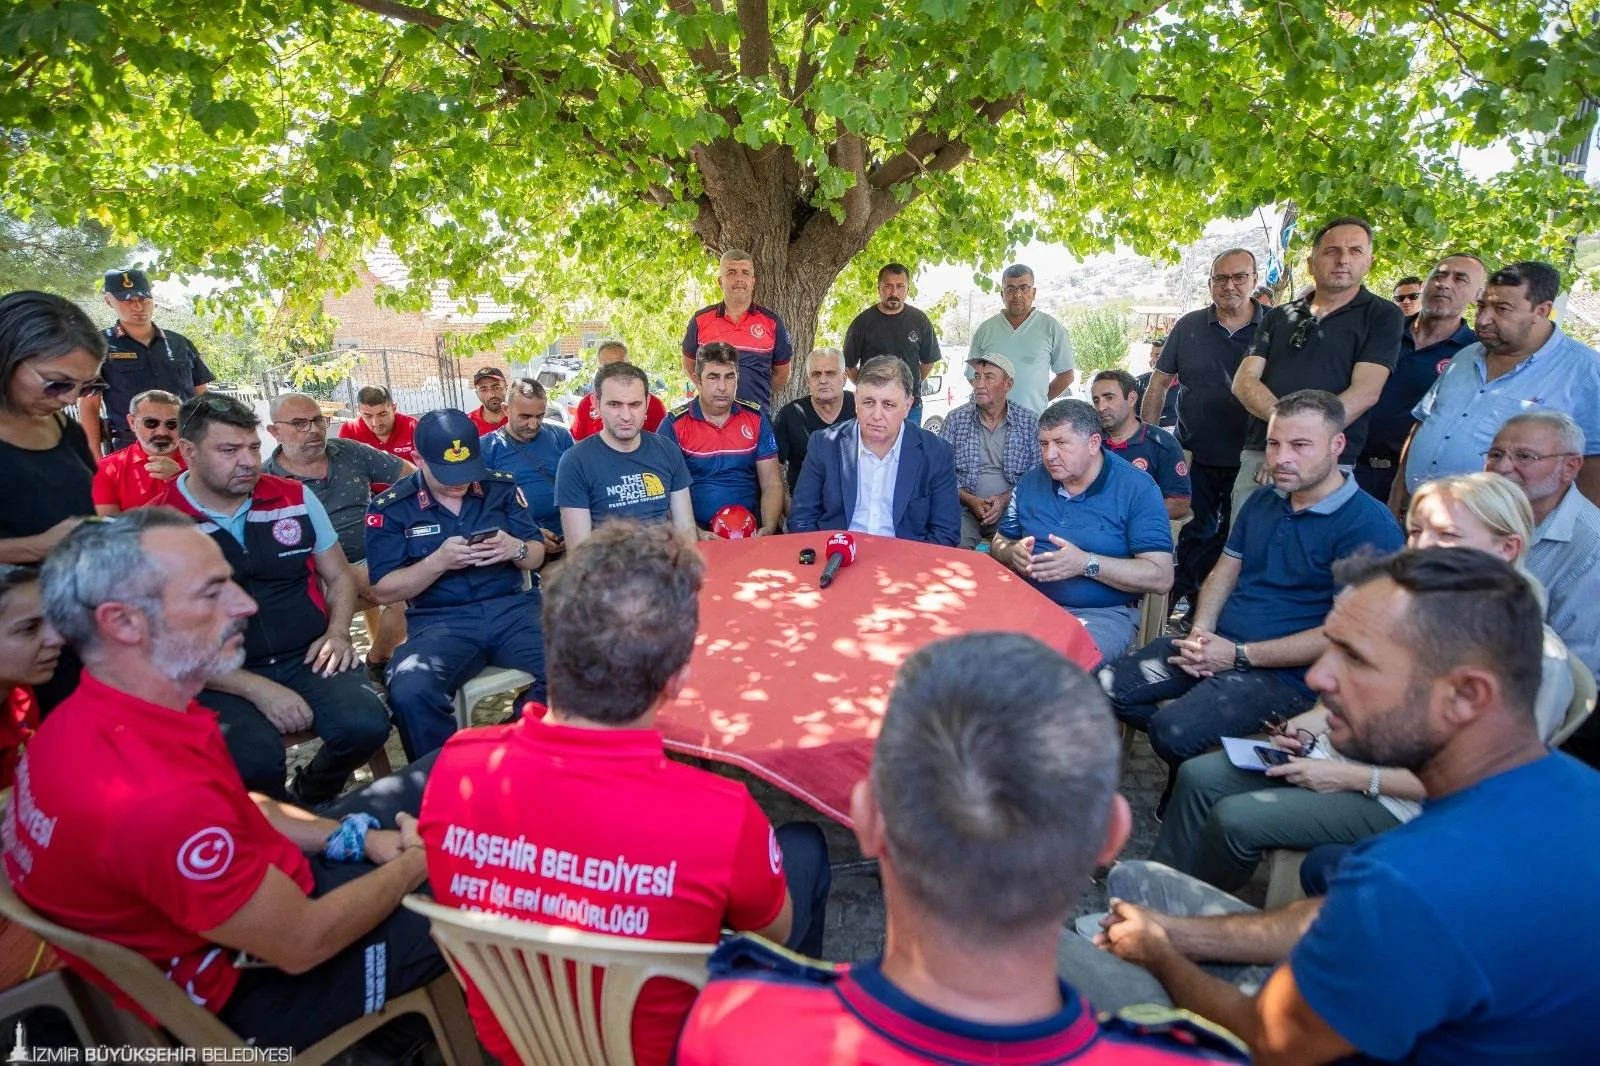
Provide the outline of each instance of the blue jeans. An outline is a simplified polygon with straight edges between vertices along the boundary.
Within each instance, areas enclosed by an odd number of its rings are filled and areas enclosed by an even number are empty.
[[[1138,608],[1130,606],[1115,606],[1111,607],[1069,609],[1070,613],[1077,619],[1095,642],[1102,662],[1109,662],[1123,655],[1137,636],[1139,616]]]
[[[1166,661],[1176,654],[1172,638],[1160,638],[1134,653],[1115,660],[1100,670],[1101,684],[1113,701],[1113,710],[1120,721],[1146,731],[1155,752],[1171,767],[1207,751],[1225,736],[1247,736],[1260,732],[1263,722],[1274,714],[1290,717],[1311,707],[1313,700],[1290,681],[1283,670],[1269,669],[1226,672],[1200,680]]]

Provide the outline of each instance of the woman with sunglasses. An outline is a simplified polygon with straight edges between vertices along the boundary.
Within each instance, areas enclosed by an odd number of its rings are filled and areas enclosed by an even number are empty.
[[[20,751],[40,722],[31,686],[47,681],[56,669],[63,642],[43,618],[40,602],[37,568],[0,564],[0,701],[0,785],[0,789],[12,789]],[[6,990],[44,971],[61,967],[58,959],[34,934],[0,919],[0,991]]]
[[[1236,769],[1223,752],[1211,753],[1182,765],[1166,821],[1150,858],[1232,892],[1249,880],[1266,849],[1307,850],[1328,844],[1350,844],[1402,824],[1420,813],[1424,790],[1415,775],[1404,769],[1372,766],[1345,758],[1326,739],[1326,710],[1319,704],[1301,715],[1269,724],[1269,742],[1295,758],[1264,770],[1264,774]],[[1439,479],[1420,486],[1407,517],[1408,547],[1459,547],[1489,552],[1522,570],[1523,556],[1532,537],[1533,513],[1519,487],[1499,474],[1477,473]],[[1535,711],[1542,735],[1548,739],[1558,726],[1573,692],[1565,645],[1546,627],[1542,679]],[[1537,580],[1522,571],[1541,596]]]
[[[96,514],[91,490],[96,463],[81,426],[63,413],[82,396],[103,393],[106,384],[99,378],[106,351],[106,340],[87,315],[68,299],[39,292],[19,291],[0,298],[0,468],[7,475],[0,479],[0,564],[38,564],[61,539],[84,518]],[[41,709],[48,711],[75,687],[80,667],[75,656],[64,655],[55,678],[36,689]]]

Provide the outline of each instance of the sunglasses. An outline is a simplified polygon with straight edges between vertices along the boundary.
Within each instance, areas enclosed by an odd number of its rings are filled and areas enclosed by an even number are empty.
[[[60,380],[45,377],[29,363],[23,363],[42,385],[42,390],[46,396],[55,399],[71,396],[75,394],[78,398],[97,397],[105,393],[109,387],[108,383],[99,379],[84,383],[68,380]]]
[[[165,419],[165,420],[152,417],[142,417],[139,422],[145,430],[153,430],[159,427],[163,427],[170,431],[175,431],[178,427],[178,418]]]
[[[1308,313],[1299,320],[1290,336],[1290,345],[1293,350],[1298,351],[1303,349],[1320,323],[1320,317]]]

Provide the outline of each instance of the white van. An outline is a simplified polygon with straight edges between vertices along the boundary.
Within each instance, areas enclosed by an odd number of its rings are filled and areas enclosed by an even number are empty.
[[[955,345],[941,345],[941,361],[935,365],[922,382],[921,394],[923,407],[922,428],[934,433],[938,433],[950,411],[968,402],[971,398],[971,386],[966,374],[967,348]]]

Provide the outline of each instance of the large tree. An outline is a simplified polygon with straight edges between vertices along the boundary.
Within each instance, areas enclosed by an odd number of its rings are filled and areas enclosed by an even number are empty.
[[[855,293],[881,256],[993,264],[1020,241],[1048,238],[1088,252],[1120,239],[1157,253],[1194,237],[1207,220],[1294,198],[1308,216],[1363,211],[1382,226],[1382,246],[1415,262],[1453,242],[1500,254],[1552,254],[1600,217],[1594,191],[1559,172],[1552,155],[1587,133],[1587,121],[1562,123],[1600,84],[1600,37],[1590,28],[1597,0],[1359,0],[1338,7],[1314,0],[557,0],[178,0],[157,4],[26,0],[0,7],[0,119],[5,197],[44,202],[66,220],[86,210],[118,234],[161,249],[167,267],[228,278],[250,289],[310,292],[345,283],[360,252],[385,235],[412,270],[414,300],[439,279],[459,293],[506,297],[545,317],[586,290],[646,306],[703,285],[711,252],[744,247],[756,257],[760,298],[784,315],[803,350],[834,280],[865,250],[848,278]],[[1461,148],[1509,142],[1512,167],[1486,181],[1461,166]]]

